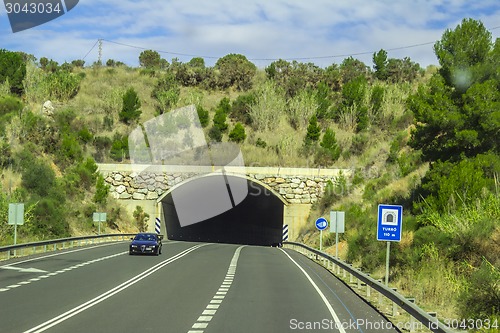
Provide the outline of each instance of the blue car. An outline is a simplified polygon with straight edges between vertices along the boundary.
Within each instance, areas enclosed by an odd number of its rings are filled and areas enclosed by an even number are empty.
[[[163,236],[155,233],[138,233],[135,237],[131,238],[132,241],[129,246],[129,255],[138,254],[152,254],[157,255],[161,254],[162,248],[162,242]]]

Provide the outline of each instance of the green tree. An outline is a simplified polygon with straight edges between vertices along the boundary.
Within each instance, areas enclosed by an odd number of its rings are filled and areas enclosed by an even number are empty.
[[[70,63],[75,67],[83,68],[85,63],[85,60],[79,59],[75,60],[74,60]]]
[[[229,140],[232,141],[239,143],[243,142],[246,138],[246,135],[244,126],[240,123],[238,122],[229,134]]]
[[[214,127],[217,127],[221,132],[225,132],[228,128],[228,125],[226,121],[227,117],[225,111],[224,113],[223,109],[217,109],[216,113],[215,113],[213,121],[214,125]]]
[[[420,65],[412,61],[409,57],[406,57],[402,59],[396,59],[392,58],[388,60],[387,69],[388,81],[393,83],[408,82],[413,82],[418,76],[421,71]]]
[[[484,26],[482,22],[472,19],[463,19],[461,23],[453,30],[447,29],[440,40],[434,44],[434,49],[435,53],[441,66],[439,71],[448,86],[453,86],[461,92],[465,91],[474,83],[483,80],[484,67],[489,54],[492,48],[492,35]]]
[[[361,61],[352,57],[347,57],[349,58],[344,59],[339,68],[341,75],[342,79],[342,83],[345,84],[354,80],[360,77],[362,77],[366,80],[369,76],[371,74],[368,66],[367,66]]]
[[[375,73],[374,74],[377,79],[384,81],[388,78],[387,66],[388,62],[387,57],[387,53],[385,50],[381,49],[381,50],[373,54],[373,60]]]
[[[321,129],[318,124],[316,115],[313,115],[309,120],[309,124],[307,128],[307,133],[305,139],[305,143],[306,145],[310,145],[318,141],[321,134]]]
[[[140,66],[145,68],[148,69],[156,69],[160,68],[161,62],[161,58],[160,54],[156,51],[152,50],[145,50],[140,53],[139,58],[139,62]]]
[[[96,184],[96,188],[93,199],[94,202],[103,206],[105,206],[107,202],[108,195],[110,190],[110,186],[106,184],[106,183],[103,176],[99,174],[97,178]]]
[[[320,82],[317,87],[316,91],[315,96],[317,107],[316,115],[318,119],[323,119],[331,117],[331,108],[333,103],[332,94],[332,90],[326,82]]]
[[[119,114],[119,120],[127,124],[128,124],[134,121],[138,120],[142,112],[140,111],[141,103],[138,96],[136,92],[133,88],[129,88],[125,93],[122,98],[123,103],[122,110]]]
[[[23,81],[25,77],[26,73],[26,64],[21,54],[17,52],[11,52],[4,49],[0,49],[0,84],[8,80],[10,85],[10,89],[11,93],[21,96],[24,90],[23,85]]]
[[[214,68],[220,72],[220,77],[218,82],[219,88],[225,89],[233,86],[240,90],[244,91],[249,90],[252,86],[252,80],[257,70],[256,66],[247,59],[244,55],[238,54],[229,54],[217,60]]]
[[[320,145],[328,154],[328,155],[332,161],[336,161],[340,156],[341,152],[341,149],[338,144],[335,136],[335,132],[330,128],[327,128],[320,144]]]

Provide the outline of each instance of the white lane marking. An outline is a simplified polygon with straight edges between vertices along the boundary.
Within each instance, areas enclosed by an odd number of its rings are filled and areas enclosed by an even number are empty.
[[[34,268],[26,268],[16,267],[8,265],[4,265],[6,266],[0,266],[0,269],[9,270],[13,270],[25,273],[46,273],[47,271]]]
[[[337,327],[341,333],[346,333],[346,332],[339,318],[333,308],[329,302],[326,297],[317,285],[303,268],[287,253],[281,248],[279,249],[298,267],[307,278],[319,295],[328,309],[331,315],[335,322]]]
[[[129,242],[129,240],[126,240],[122,241],[118,241],[111,243],[102,244],[93,246],[86,247],[78,249],[70,250],[53,254],[46,255],[34,258],[24,260],[15,262],[13,263],[2,266],[3,268],[10,267],[20,264],[44,259],[57,256],[69,254],[82,251],[85,251],[97,248],[109,246],[116,245]],[[168,245],[178,243],[178,241],[167,241],[169,242],[164,242],[163,245]]]
[[[61,255],[63,255],[93,249],[101,247],[109,246],[114,245],[125,242],[126,241],[122,241],[115,243],[98,245],[84,248],[67,251],[62,252],[43,256],[24,260],[23,261],[19,261],[11,264],[5,265],[4,267],[8,266],[12,266],[28,262],[30,262],[44,259]]]
[[[192,328],[206,328],[208,325],[208,323],[195,323]]]
[[[233,281],[241,249],[246,246],[239,246],[236,250],[231,261],[229,266],[228,271],[221,285],[216,293],[210,302],[200,316],[195,324],[193,324],[192,329],[204,329],[208,326],[208,322],[212,319],[223,300],[229,289]],[[203,333],[203,330],[190,330],[186,333]]]
[[[70,271],[74,269],[78,268],[77,266],[73,266],[68,268],[57,271],[43,275],[21,282],[19,282],[20,285],[24,285],[28,284],[23,282],[31,282],[40,281],[41,279],[45,279],[56,275]],[[112,258],[128,253],[128,251],[124,251],[126,252],[123,252],[111,255],[101,258],[98,261],[106,260]],[[3,292],[8,291],[14,289],[9,286],[6,287],[1,289],[0,288],[0,292]],[[98,262],[94,260],[90,262],[82,263],[86,265],[88,264]],[[83,267],[84,265],[80,266],[79,267]],[[45,272],[46,274],[46,271],[42,271]]]
[[[169,264],[185,256],[191,252],[201,247],[208,245],[209,244],[200,244],[191,247],[159,263],[152,267],[104,293],[70,310],[43,323],[24,332],[25,333],[38,333],[43,332],[60,323],[65,321],[74,316],[98,304],[144,279]]]
[[[216,312],[216,310],[204,310],[202,314],[203,315],[214,315]]]

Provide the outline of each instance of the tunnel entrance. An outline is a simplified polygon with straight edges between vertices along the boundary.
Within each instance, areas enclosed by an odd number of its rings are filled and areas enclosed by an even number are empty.
[[[218,174],[192,179],[172,189],[161,200],[163,215],[168,240],[240,244],[269,246],[281,242],[285,203],[281,196],[268,189],[265,185],[241,176]],[[191,209],[195,211],[187,212],[200,215],[199,221],[188,225],[183,221],[186,211]],[[202,210],[215,207],[219,208],[220,214],[211,213],[204,220]],[[246,187],[246,197],[234,192],[234,183]],[[226,185],[226,189],[221,188],[221,183]],[[179,198],[184,199],[182,204]],[[237,195],[241,196],[238,200]]]

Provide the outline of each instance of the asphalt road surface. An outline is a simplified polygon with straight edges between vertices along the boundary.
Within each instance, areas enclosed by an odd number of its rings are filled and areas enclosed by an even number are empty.
[[[128,241],[75,249],[33,257],[0,262],[0,333],[37,332],[77,333],[100,332],[170,332],[174,333],[271,332],[396,332],[386,320],[326,270],[298,253],[277,248],[223,244],[206,244],[182,242],[164,242],[162,256],[128,256]]]

